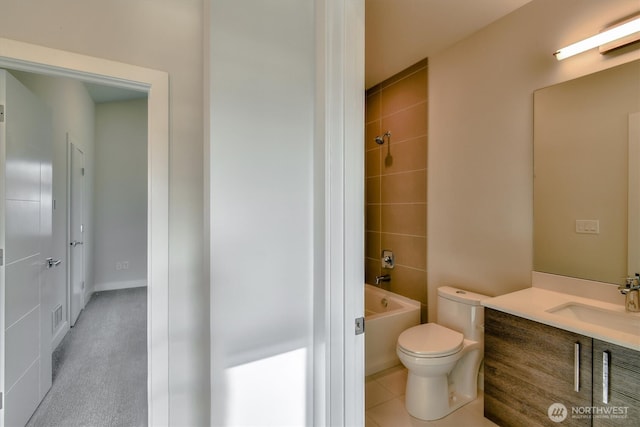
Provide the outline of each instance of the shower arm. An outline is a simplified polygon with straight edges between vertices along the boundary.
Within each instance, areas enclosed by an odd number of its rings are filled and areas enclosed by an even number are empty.
[[[375,142],[379,145],[383,145],[385,141],[385,138],[387,138],[387,140],[390,144],[391,133],[392,132],[388,131],[382,136],[376,136],[375,138]]]

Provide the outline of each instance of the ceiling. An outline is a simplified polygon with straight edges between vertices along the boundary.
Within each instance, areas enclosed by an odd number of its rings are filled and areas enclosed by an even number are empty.
[[[98,104],[107,102],[131,100],[134,99],[146,98],[148,93],[133,90],[90,83],[84,83],[87,90],[94,103]]]
[[[421,60],[431,56],[461,40],[505,15],[519,8],[532,0],[365,0],[365,85],[368,89]],[[90,84],[85,84],[94,102],[98,103],[147,97],[146,93]]]
[[[532,0],[365,0],[365,84],[368,89],[419,61],[431,56],[465,38],[496,20],[519,8]]]

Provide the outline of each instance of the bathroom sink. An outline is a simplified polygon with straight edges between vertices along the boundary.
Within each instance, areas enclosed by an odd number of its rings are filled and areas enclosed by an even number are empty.
[[[638,336],[640,333],[640,315],[616,311],[584,304],[569,302],[547,310],[547,312],[556,315],[569,319],[575,320],[617,331]]]

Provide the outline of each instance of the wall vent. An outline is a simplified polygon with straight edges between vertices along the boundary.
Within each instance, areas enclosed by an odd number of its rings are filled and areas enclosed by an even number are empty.
[[[52,321],[53,327],[53,332],[55,333],[63,319],[62,312],[62,306],[58,304],[52,312],[53,322]]]

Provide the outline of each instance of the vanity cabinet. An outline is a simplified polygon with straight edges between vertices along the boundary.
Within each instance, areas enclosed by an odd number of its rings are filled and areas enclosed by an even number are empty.
[[[593,420],[593,426],[614,426],[637,425],[640,421],[640,352],[598,340],[593,339],[593,407],[601,408],[604,416],[594,415]],[[608,360],[608,393],[604,394],[605,367],[603,360],[605,353]]]
[[[572,418],[572,407],[590,407],[592,400],[592,338],[545,325],[485,307],[484,406],[484,416],[503,427],[540,426],[558,426],[549,416],[549,407],[555,403],[562,403],[568,412],[562,426],[591,426],[591,418]]]

